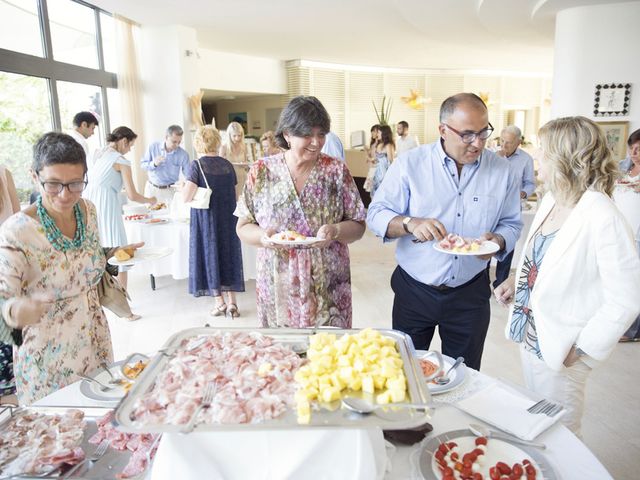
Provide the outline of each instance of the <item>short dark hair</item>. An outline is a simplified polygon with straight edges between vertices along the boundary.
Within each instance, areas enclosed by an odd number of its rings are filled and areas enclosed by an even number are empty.
[[[440,123],[444,123],[454,112],[460,103],[467,103],[472,105],[481,110],[488,112],[486,105],[482,99],[478,95],[471,93],[460,93],[449,97],[441,104],[439,119]]]
[[[167,128],[166,132],[166,136],[171,136],[175,134],[175,135],[182,136],[184,132],[182,127],[178,125],[171,125]]]
[[[409,124],[405,121],[403,120],[398,122],[398,125],[402,125],[403,127],[408,129],[409,128]]]
[[[305,136],[311,134],[312,128],[319,127],[322,133],[327,134],[330,130],[330,117],[324,106],[316,97],[310,96],[299,96],[292,99],[286,107],[282,111],[275,134],[276,141],[280,147],[288,149],[289,147],[284,137],[285,132],[291,135],[298,136]]]
[[[66,134],[57,132],[48,132],[39,138],[33,148],[33,157],[32,170],[38,174],[45,166],[60,164],[65,164],[82,165],[85,174],[87,170],[86,155],[81,145],[72,137]]]
[[[120,126],[115,129],[109,134],[108,134],[106,138],[107,142],[116,142],[124,138],[126,138],[130,142],[137,138],[137,134],[135,133],[129,128],[125,126]]]
[[[96,117],[93,113],[86,111],[81,111],[74,116],[73,121],[73,125],[76,127],[80,127],[84,121],[90,126],[91,124],[99,125],[98,119]]]
[[[632,133],[631,134],[628,139],[627,143],[629,147],[636,143],[640,141],[640,129],[638,129]]]

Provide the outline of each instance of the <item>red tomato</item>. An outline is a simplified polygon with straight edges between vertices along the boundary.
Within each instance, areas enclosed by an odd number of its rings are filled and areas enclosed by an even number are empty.
[[[524,470],[522,466],[518,463],[515,463],[512,468],[512,473],[516,475],[519,479],[524,473]]]
[[[443,473],[444,476],[450,475],[451,476],[455,475],[454,474],[454,470],[450,467],[448,467],[448,466],[444,468],[442,473]]]
[[[472,476],[472,480],[483,480],[483,477],[481,473],[475,472]]]
[[[450,455],[451,460],[456,461],[458,461],[459,457],[459,454],[456,452],[452,452]]]
[[[446,444],[449,449],[452,449],[458,446],[457,443],[453,442],[449,442]]]
[[[454,476],[452,475],[445,475],[442,480],[456,480]]]
[[[442,460],[444,458],[445,454],[445,453],[439,450],[435,453],[434,457],[438,460]]]
[[[476,446],[481,445],[487,445],[487,438],[485,437],[479,437],[475,439],[475,444]]]
[[[484,454],[483,450],[478,448],[475,448],[472,452],[476,457],[476,458]]]
[[[536,475],[536,471],[532,464],[530,463],[525,466],[525,471],[528,476],[531,475],[535,476]]]
[[[497,468],[494,466],[495,467],[490,467],[489,471],[490,477],[491,480],[499,480],[501,476],[501,475]]]
[[[462,463],[460,462],[456,462],[454,469],[461,472],[464,467]]]
[[[508,475],[511,474],[511,469],[506,463],[502,462],[496,462],[496,467],[500,473],[504,475]]]

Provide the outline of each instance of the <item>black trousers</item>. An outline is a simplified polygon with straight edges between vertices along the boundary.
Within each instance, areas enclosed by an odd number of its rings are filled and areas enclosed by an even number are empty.
[[[496,269],[496,278],[493,284],[494,289],[495,288],[505,281],[508,278],[510,271],[514,253],[513,249],[502,261],[497,262]]]
[[[417,281],[398,266],[391,277],[391,286],[395,294],[393,308],[393,328],[408,334],[412,339],[416,349],[428,349],[437,326],[442,343],[442,353],[454,358],[464,356],[466,366],[479,370],[485,340],[490,320],[490,290],[488,273],[485,269],[467,283],[455,288],[440,290]]]

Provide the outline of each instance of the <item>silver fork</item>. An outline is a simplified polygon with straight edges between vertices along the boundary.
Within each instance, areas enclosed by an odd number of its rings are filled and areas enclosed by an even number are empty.
[[[182,430],[183,433],[188,433],[192,432],[195,427],[195,422],[200,412],[204,409],[210,407],[213,402],[216,392],[217,388],[215,382],[211,382],[206,385],[204,394],[200,405],[196,409],[191,417],[189,421]]]
[[[105,392],[113,390],[117,387],[113,386],[108,386],[102,383],[94,378],[84,375],[78,373],[79,377],[80,377],[87,381],[92,382],[98,385],[103,393],[104,392]]]
[[[0,480],[12,480],[16,479],[39,478],[48,478],[54,473],[60,470],[61,466],[58,465],[44,472],[38,473],[23,473],[15,474],[4,477],[0,477]]]
[[[105,439],[98,446],[94,452],[90,457],[86,458],[82,461],[69,470],[62,478],[63,480],[69,478],[76,471],[82,466],[88,462],[93,463],[99,460],[106,452],[109,446],[109,440]]]
[[[555,416],[559,412],[563,409],[562,405],[551,402],[545,399],[538,402],[527,409],[528,412],[534,414],[544,414],[551,417]]]

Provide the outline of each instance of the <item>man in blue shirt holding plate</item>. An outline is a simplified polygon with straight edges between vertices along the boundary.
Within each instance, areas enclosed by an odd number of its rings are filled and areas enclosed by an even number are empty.
[[[495,255],[499,261],[513,249],[522,229],[520,214],[520,189],[506,160],[483,148],[493,131],[484,102],[476,94],[462,93],[445,99],[440,110],[439,140],[402,154],[390,167],[368,210],[367,223],[370,229],[385,241],[398,240],[396,255],[398,266],[390,279],[395,295],[393,309],[393,328],[410,334],[416,349],[428,349],[437,325],[442,342],[442,352],[452,357],[464,356],[467,365],[475,369],[480,369],[483,347],[490,319],[490,286],[486,263]],[[463,255],[438,251],[433,247],[449,233],[492,241],[499,245],[499,251],[486,255]]]

